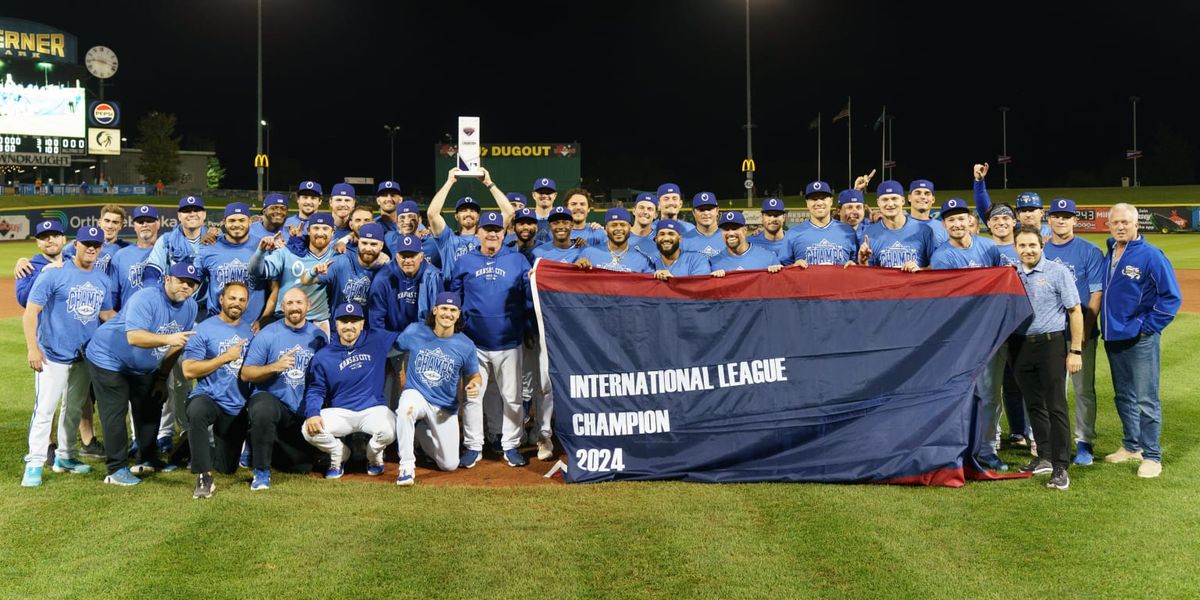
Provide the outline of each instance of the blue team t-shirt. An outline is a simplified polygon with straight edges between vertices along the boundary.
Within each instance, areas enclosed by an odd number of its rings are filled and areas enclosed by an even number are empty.
[[[551,242],[536,246],[533,250],[533,254],[535,258],[542,258],[562,263],[573,264],[579,257],[581,253],[581,249],[572,244],[565,249],[559,248]]]
[[[44,355],[56,363],[70,363],[82,358],[83,347],[100,326],[100,312],[112,309],[111,279],[105,272],[93,269],[86,271],[80,269],[69,260],[60,268],[44,270],[40,273],[31,290],[28,300],[43,307],[37,327],[37,343]]]
[[[241,319],[236,325],[227,323],[217,316],[203,321],[196,326],[194,335],[190,337],[183,350],[181,360],[189,360],[200,361],[215,358],[240,342],[250,340],[253,336],[249,322]],[[241,412],[246,402],[238,376],[247,348],[243,345],[240,357],[219,367],[211,373],[196,380],[196,384],[188,398],[193,398],[203,395],[212,398],[222,411],[230,415],[235,415]]]
[[[950,269],[973,268],[1001,266],[1000,253],[995,244],[989,239],[977,236],[970,236],[971,245],[967,248],[960,248],[950,243],[943,244],[934,251],[930,261],[931,269]]]
[[[308,320],[298,329],[293,329],[283,319],[264,327],[251,341],[244,357],[243,365],[262,366],[275,362],[288,352],[293,351],[294,365],[286,371],[276,374],[264,381],[253,384],[253,392],[264,391],[276,397],[295,414],[301,414],[308,368],[314,354],[328,343],[328,336]]]
[[[625,251],[621,254],[610,252],[606,243],[602,246],[589,246],[581,251],[580,256],[589,260],[594,268],[620,272],[648,273],[652,272],[652,267],[648,258],[633,246],[627,246]]]
[[[890,268],[900,268],[909,260],[915,261],[918,267],[926,267],[936,246],[932,230],[923,223],[906,216],[904,225],[898,229],[894,230],[887,228],[882,220],[868,226],[864,233],[872,252],[868,265]]]
[[[114,318],[106,322],[96,331],[87,347],[86,358],[96,366],[110,371],[134,374],[149,374],[155,371],[170,348],[166,346],[151,348],[134,347],[127,342],[127,335],[129,331],[144,330],[157,334],[170,334],[190,330],[196,319],[197,313],[197,302],[190,297],[179,303],[171,302],[162,286],[144,289],[134,294],[125,308]]]
[[[430,403],[452,413],[458,412],[457,391],[460,378],[468,378],[478,373],[479,369],[476,347],[466,335],[458,332],[447,338],[437,337],[426,323],[412,323],[396,338],[395,347],[408,353],[405,387],[419,392]]]
[[[656,252],[652,260],[652,271],[666,270],[674,276],[684,276],[707,275],[711,274],[712,268],[709,259],[703,255],[695,252],[688,252],[680,250],[675,261],[669,266],[665,264],[661,252]]]
[[[110,268],[117,298],[116,307],[124,307],[135,292],[148,287],[154,287],[160,284],[161,274],[157,269],[146,268],[152,247],[142,248],[134,245],[121,249],[115,253],[110,264]]]
[[[777,256],[772,252],[764,248],[751,245],[742,255],[735,255],[728,251],[723,252],[709,260],[711,267],[713,271],[722,270],[727,271],[765,269],[771,266],[781,264]]]
[[[714,233],[707,235],[702,234],[698,229],[693,228],[693,230],[685,234],[680,244],[681,249],[684,251],[699,253],[710,259],[725,251],[726,246],[725,240],[719,227]]]
[[[220,312],[219,298],[226,284],[233,282],[240,282],[248,286],[248,301],[243,317],[251,321],[259,319],[263,312],[267,291],[268,279],[252,276],[249,271],[250,261],[257,251],[257,242],[248,237],[239,244],[232,244],[222,235],[214,244],[203,246],[194,259],[194,264],[199,271],[202,279],[208,281],[206,300],[207,313],[210,317]]]
[[[786,257],[781,257],[781,261],[791,264],[798,260],[803,260],[809,265],[841,265],[857,259],[858,237],[852,228],[838,221],[832,220],[824,226],[817,226],[808,220],[790,231],[794,232],[788,244],[788,253]]]

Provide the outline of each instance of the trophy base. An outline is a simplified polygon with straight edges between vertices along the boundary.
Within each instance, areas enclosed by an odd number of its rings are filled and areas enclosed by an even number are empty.
[[[469,165],[460,158],[458,164],[459,173],[455,174],[459,177],[481,178],[485,175],[479,168],[479,164]]]

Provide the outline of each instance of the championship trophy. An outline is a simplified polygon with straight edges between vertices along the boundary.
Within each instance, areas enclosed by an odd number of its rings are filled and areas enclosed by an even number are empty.
[[[480,169],[480,134],[479,129],[480,121],[479,117],[459,116],[458,121],[458,146],[457,150],[459,177],[483,177],[483,173]]]

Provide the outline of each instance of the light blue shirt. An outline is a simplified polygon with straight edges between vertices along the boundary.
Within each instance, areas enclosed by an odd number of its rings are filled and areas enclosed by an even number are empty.
[[[1023,265],[1017,267],[1018,274],[1021,279],[1033,308],[1033,319],[1022,329],[1017,332],[1022,335],[1034,335],[1064,331],[1067,326],[1066,311],[1080,304],[1074,280],[1069,269],[1058,263],[1048,260],[1043,256],[1036,266],[1029,270]]]
[[[61,364],[74,362],[82,357],[82,348],[100,326],[100,312],[112,309],[111,280],[106,273],[94,269],[87,271],[80,270],[72,261],[68,261],[60,268],[43,270],[33,285],[28,300],[43,307],[37,328],[37,344],[47,358]]]

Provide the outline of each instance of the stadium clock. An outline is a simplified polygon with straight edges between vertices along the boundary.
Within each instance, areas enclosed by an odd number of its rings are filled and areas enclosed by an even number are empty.
[[[103,46],[95,46],[88,50],[85,56],[85,63],[86,67],[91,74],[99,79],[107,79],[112,77],[116,72],[118,68],[118,60],[116,55],[110,48]]]

